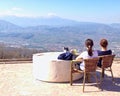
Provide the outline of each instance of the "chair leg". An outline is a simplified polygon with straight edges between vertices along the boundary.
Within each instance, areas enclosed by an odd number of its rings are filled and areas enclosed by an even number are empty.
[[[102,71],[100,77],[100,86],[102,82],[104,77],[104,68],[102,68]]]
[[[70,78],[70,84],[72,87],[73,80],[73,76],[71,71]]]
[[[84,93],[85,81],[86,77],[86,73],[84,73],[83,84],[83,91]]]
[[[103,77],[101,76],[103,76],[101,72],[100,77],[100,87],[103,88],[101,87],[102,85]],[[102,89],[102,90],[103,90],[104,89]]]
[[[104,78],[104,68],[102,68],[102,78]]]

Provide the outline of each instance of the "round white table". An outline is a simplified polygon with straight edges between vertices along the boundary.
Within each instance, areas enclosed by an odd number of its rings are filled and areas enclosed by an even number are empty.
[[[71,64],[70,66],[71,61],[69,60],[59,60],[57,59],[58,55],[62,52],[48,52],[44,53],[41,53],[33,54],[33,74],[34,78],[40,80],[50,82],[69,82],[70,80],[70,70]],[[79,79],[83,77],[83,74],[78,74],[76,73],[72,76],[74,76],[73,79],[74,80],[75,80]]]

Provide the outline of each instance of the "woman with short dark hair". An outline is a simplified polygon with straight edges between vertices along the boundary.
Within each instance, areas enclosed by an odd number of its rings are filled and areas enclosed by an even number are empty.
[[[113,52],[109,49],[110,50],[107,49],[108,45],[108,43],[107,39],[101,39],[100,42],[101,50],[98,50],[98,56],[107,55],[111,55],[112,53]],[[101,67],[101,59],[98,64],[98,67]]]

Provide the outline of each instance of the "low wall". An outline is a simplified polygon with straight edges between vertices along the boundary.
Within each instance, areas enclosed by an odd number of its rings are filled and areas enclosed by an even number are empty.
[[[48,52],[46,53],[42,53],[34,54],[33,57],[33,74],[34,78],[40,80],[50,82],[69,82],[70,80],[70,65],[71,61],[67,60],[57,60],[58,55],[62,52]],[[72,76],[74,76],[73,79],[74,80],[80,79],[83,75],[84,74],[77,74],[77,73]]]

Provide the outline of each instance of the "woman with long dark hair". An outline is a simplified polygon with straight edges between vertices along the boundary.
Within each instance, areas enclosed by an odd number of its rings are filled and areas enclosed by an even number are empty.
[[[77,60],[81,60],[91,58],[98,57],[98,54],[96,50],[93,50],[93,46],[94,44],[92,39],[88,39],[85,41],[85,45],[87,50],[81,53],[76,59]],[[84,63],[83,61],[80,65],[80,69],[83,70],[84,70]]]

